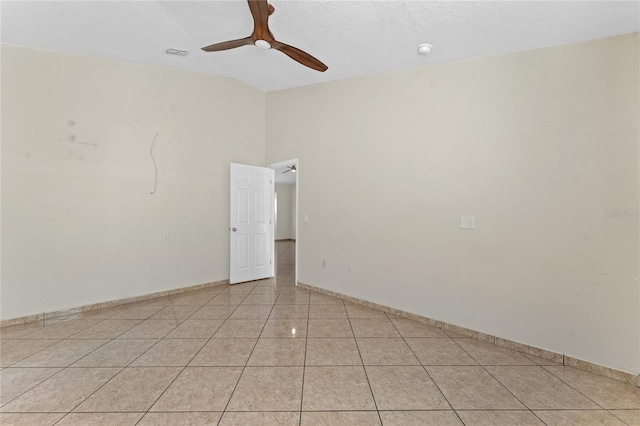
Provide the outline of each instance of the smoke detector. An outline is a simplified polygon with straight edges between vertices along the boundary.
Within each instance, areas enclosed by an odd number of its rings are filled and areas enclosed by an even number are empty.
[[[431,44],[425,43],[423,43],[419,45],[417,51],[419,55],[426,55],[430,53],[433,47]]]

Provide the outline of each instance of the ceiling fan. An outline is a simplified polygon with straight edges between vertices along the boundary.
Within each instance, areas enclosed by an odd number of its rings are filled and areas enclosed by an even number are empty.
[[[223,42],[204,47],[201,49],[207,52],[221,51],[235,48],[247,45],[254,45],[259,48],[267,50],[272,48],[280,51],[301,64],[318,71],[323,72],[329,68],[320,61],[307,53],[292,46],[283,43],[276,40],[270,31],[268,25],[269,16],[275,11],[274,7],[265,0],[248,0],[249,7],[254,20],[254,29],[252,34],[245,38]]]
[[[293,166],[288,166],[287,165],[288,169],[282,172],[283,174],[289,172],[296,173],[297,171],[297,169],[295,165],[291,165]]]

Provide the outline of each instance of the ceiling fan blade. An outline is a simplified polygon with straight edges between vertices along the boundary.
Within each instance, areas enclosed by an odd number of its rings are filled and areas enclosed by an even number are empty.
[[[254,20],[254,30],[252,35],[255,40],[264,40],[270,42],[274,39],[268,27],[268,20],[269,16],[275,9],[268,4],[267,0],[248,0],[249,7]]]
[[[291,172],[291,169],[289,169],[287,170],[281,173],[284,173],[282,174],[289,172]]]
[[[254,22],[254,29],[251,36],[241,39],[214,44],[201,49],[208,52],[227,50],[246,45],[254,44],[263,49],[273,48],[282,52],[294,60],[307,67],[322,72],[326,71],[328,67],[316,58],[301,50],[276,40],[270,31],[268,25],[269,16],[276,10],[267,0],[247,0]]]
[[[204,51],[209,52],[226,50],[235,48],[240,47],[246,45],[251,45],[255,43],[252,37],[246,37],[246,38],[228,41],[223,42],[200,48]]]
[[[326,71],[328,68],[326,65],[317,59],[305,52],[292,46],[274,40],[271,44],[272,48],[280,51],[299,63],[308,67],[316,70],[322,72]]]

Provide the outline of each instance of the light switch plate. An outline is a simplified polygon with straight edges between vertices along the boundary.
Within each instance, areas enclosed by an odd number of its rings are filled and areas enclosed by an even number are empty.
[[[460,228],[463,229],[474,229],[475,227],[475,220],[474,216],[461,216],[460,219]]]

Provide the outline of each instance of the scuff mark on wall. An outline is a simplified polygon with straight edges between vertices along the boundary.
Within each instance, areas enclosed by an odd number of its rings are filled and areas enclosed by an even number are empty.
[[[95,148],[99,147],[97,143],[81,141],[80,142],[78,134],[74,133],[69,133],[66,137],[60,138],[59,137],[58,141],[63,142],[72,143],[80,145],[92,146]],[[77,160],[82,161],[84,160],[84,156],[78,153],[76,149],[70,149],[67,151],[69,155],[77,158]],[[66,122],[66,126],[69,128],[75,127],[79,124],[74,119],[68,119]],[[24,156],[26,160],[30,160],[32,155],[28,151]]]
[[[133,136],[136,136],[136,127],[133,122],[131,122],[129,121],[128,123],[131,128],[133,132]]]
[[[157,138],[159,134],[157,131],[153,139],[150,149],[150,155],[154,164],[154,188],[152,192],[149,194],[153,195],[156,192],[157,188],[158,166],[154,155],[154,148]]]
[[[79,141],[76,143],[84,145],[89,145],[95,147],[93,148],[97,148],[98,145],[94,143],[84,142]]]
[[[96,149],[98,145],[95,143],[79,141],[78,139],[78,135],[74,133],[70,133],[66,138],[64,138],[64,141],[71,143],[76,143],[81,145],[85,145],[92,146]],[[70,120],[67,120],[67,127],[75,127],[78,123],[72,119],[68,119]],[[71,154],[75,154],[75,152],[71,150],[68,152]],[[81,160],[84,158],[80,155],[77,159]],[[63,139],[58,139],[62,141]]]

